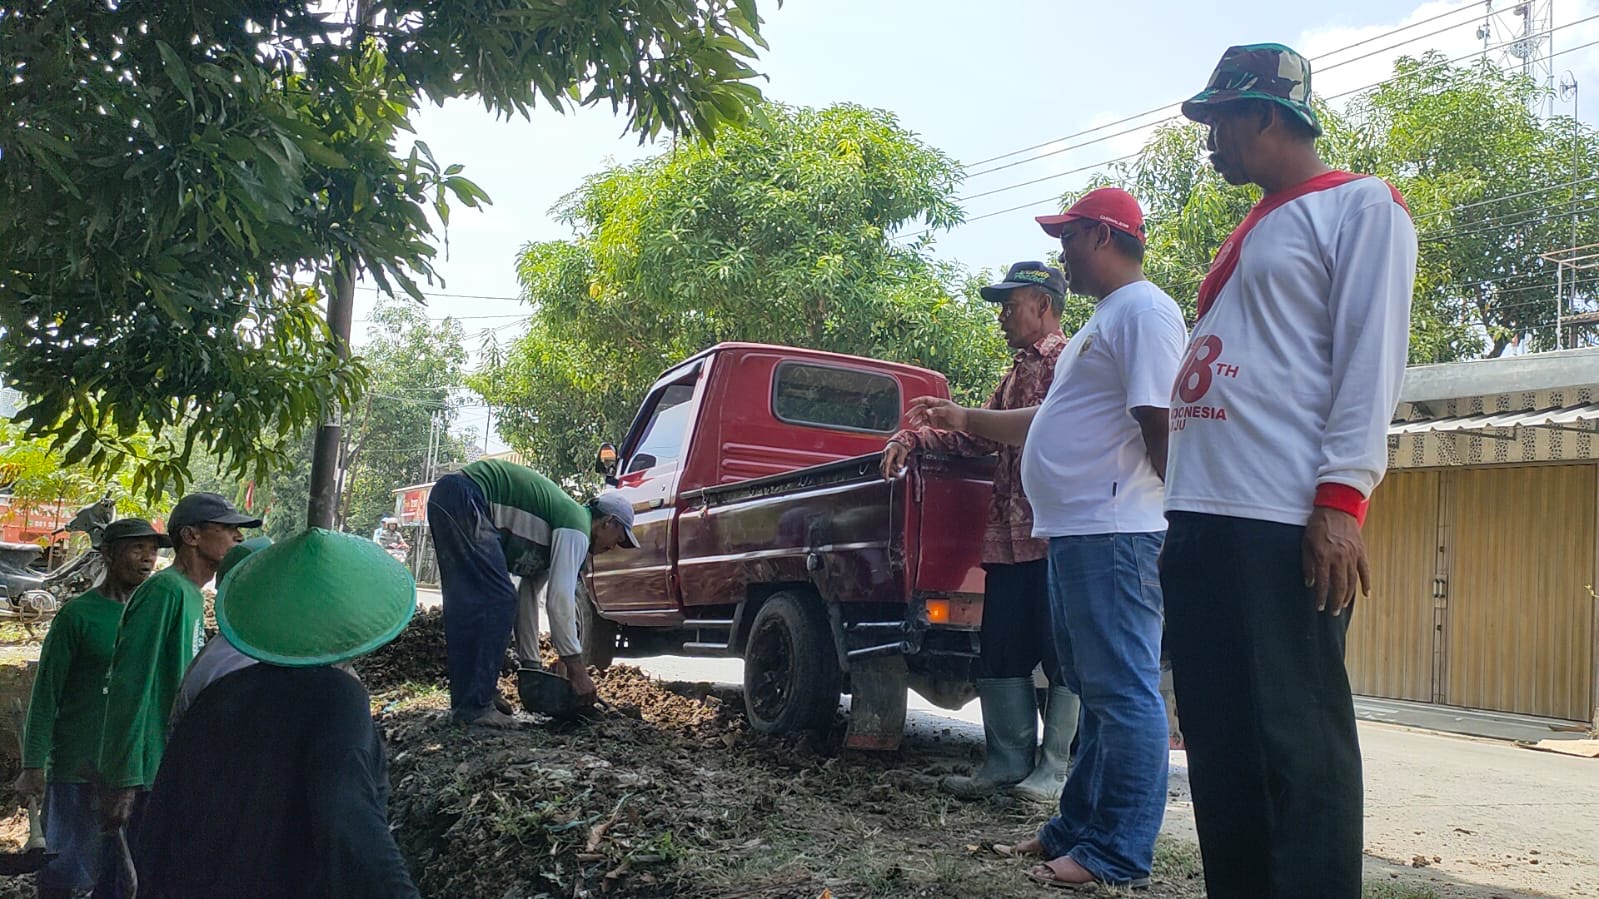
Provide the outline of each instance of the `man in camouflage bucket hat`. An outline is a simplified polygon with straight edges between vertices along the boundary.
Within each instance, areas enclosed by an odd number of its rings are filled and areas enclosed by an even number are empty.
[[[1194,121],[1209,124],[1209,113],[1221,105],[1252,99],[1273,102],[1293,112],[1310,130],[1313,136],[1321,136],[1322,130],[1311,103],[1311,72],[1309,62],[1293,50],[1283,45],[1269,43],[1229,47],[1224,54],[1205,89],[1181,105],[1183,114]]]
[[[1229,48],[1206,89],[1183,106],[1185,114],[1207,126],[1212,165],[1232,185],[1258,184],[1264,196],[1220,247],[1198,293],[1197,317],[1171,400],[1165,507],[1168,526],[1160,573],[1171,656],[1208,895],[1241,899],[1305,896],[1356,899],[1361,895],[1363,794],[1360,750],[1344,653],[1349,616],[1358,592],[1369,592],[1369,568],[1360,528],[1369,497],[1387,468],[1387,432],[1404,374],[1417,255],[1417,235],[1401,197],[1381,179],[1334,170],[1318,156],[1308,63],[1286,47],[1270,44]]]

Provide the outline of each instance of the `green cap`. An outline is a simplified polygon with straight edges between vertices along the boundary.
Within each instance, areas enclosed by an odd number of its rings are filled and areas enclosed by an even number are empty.
[[[1218,63],[1206,88],[1182,104],[1181,110],[1186,117],[1200,123],[1208,123],[1210,111],[1220,105],[1246,99],[1257,99],[1275,102],[1289,109],[1309,125],[1316,135],[1323,132],[1311,104],[1311,69],[1309,61],[1292,49],[1280,44],[1268,43],[1228,47]]]
[[[415,609],[415,584],[410,572],[373,541],[315,528],[253,553],[230,572],[219,589],[216,612],[219,629],[236,649],[261,661],[290,668],[337,664],[370,653],[395,638],[407,625]]]
[[[257,536],[237,544],[227,552],[218,567],[215,577],[219,594],[223,582],[229,572],[245,559],[255,552],[273,544],[271,539],[264,536]]]

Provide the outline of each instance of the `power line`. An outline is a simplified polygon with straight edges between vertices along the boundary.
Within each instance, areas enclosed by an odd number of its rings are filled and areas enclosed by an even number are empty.
[[[1450,206],[1418,217],[1417,221],[1433,218],[1443,215],[1452,214],[1492,203],[1538,195],[1593,182],[1599,180],[1599,175],[1573,181],[1567,181],[1532,190],[1507,195],[1492,197],[1466,204]]]
[[[513,318],[526,318],[528,313],[504,313],[497,314],[456,315],[452,314],[437,316],[427,316],[426,320],[431,322],[481,320]],[[381,322],[381,319],[367,318],[359,318],[352,321],[359,323],[374,323]]]
[[[520,296],[488,295],[469,294],[442,292],[422,291],[424,298],[434,297],[458,299],[470,299],[513,302],[525,302],[524,298]],[[387,293],[382,288],[375,285],[357,285],[355,289],[381,293]]]
[[[1057,148],[1025,159],[971,173],[967,178],[975,178],[1139,131],[1175,120],[1180,117],[1168,115],[1162,119],[1066,147]],[[974,167],[1084,136],[1152,115],[1163,113],[1181,106],[1179,102],[1174,102],[1099,126],[1078,132],[1021,150],[973,163]],[[1475,12],[1470,6],[1455,9],[1374,36],[1323,54],[1320,59],[1335,55],[1422,25],[1463,12]],[[1467,23],[1453,23],[1448,26],[1360,56],[1315,68],[1314,72],[1325,72],[1456,28]]]
[[[1078,168],[1070,171],[1042,177],[1023,183],[990,190],[980,195],[987,196],[1085,171],[1093,170],[1138,157],[1141,151],[1131,153]],[[966,224],[1044,204],[1059,201],[1059,195],[1041,198],[1021,204],[967,218],[960,224]],[[1395,76],[1323,98],[1327,100],[1337,99],[1399,81],[1408,76]],[[1599,45],[1599,39],[1550,54],[1542,59],[1546,60]],[[1477,56],[1479,51],[1454,58],[1443,60],[1419,71],[1451,64]],[[893,239],[906,240],[928,234],[937,229],[932,226],[903,235],[895,235]],[[1599,18],[1598,14],[1554,27],[1549,33],[1589,22]],[[1516,41],[1508,41],[1498,47],[1507,46]]]
[[[1179,103],[1170,103],[1097,126],[1027,147],[968,163],[973,168],[1046,147],[1064,140],[1071,140],[1175,108]],[[1465,11],[1475,11],[1470,5],[1456,8],[1388,31],[1327,52],[1318,59],[1322,59],[1425,24]],[[984,172],[974,174],[969,177],[976,177]]]

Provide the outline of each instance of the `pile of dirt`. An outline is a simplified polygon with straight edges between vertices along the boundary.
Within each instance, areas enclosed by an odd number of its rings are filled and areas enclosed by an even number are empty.
[[[443,615],[440,610],[417,613],[397,638],[375,652],[357,662],[356,666],[362,681],[374,696],[405,686],[425,684],[444,685],[446,676]]]
[[[402,849],[424,896],[534,897],[539,896],[728,896],[814,899],[828,889],[836,896],[1032,895],[1024,879],[995,890],[987,867],[1005,863],[982,847],[985,838],[1024,836],[1038,821],[1039,811],[1012,800],[964,804],[936,791],[938,778],[972,763],[971,746],[945,746],[936,738],[913,741],[897,754],[860,756],[840,752],[841,726],[822,736],[772,738],[748,729],[737,693],[705,684],[664,684],[625,664],[595,675],[599,694],[609,707],[590,720],[566,723],[525,714],[515,730],[464,729],[449,723],[446,711],[400,704],[379,714],[391,757],[391,818]],[[514,683],[508,677],[501,684],[509,697]]]

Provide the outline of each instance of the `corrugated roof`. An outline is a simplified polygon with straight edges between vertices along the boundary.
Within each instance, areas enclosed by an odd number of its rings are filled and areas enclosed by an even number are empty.
[[[1599,402],[1576,405],[1546,408],[1541,410],[1486,413],[1392,422],[1388,431],[1389,436],[1396,436],[1427,433],[1442,433],[1535,427],[1579,427],[1586,422],[1599,421]]]

